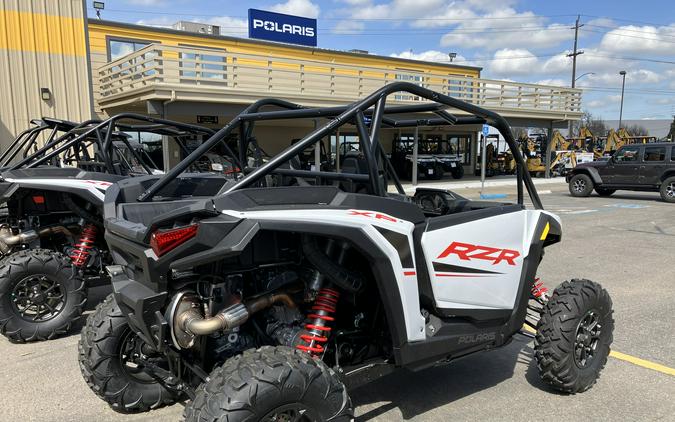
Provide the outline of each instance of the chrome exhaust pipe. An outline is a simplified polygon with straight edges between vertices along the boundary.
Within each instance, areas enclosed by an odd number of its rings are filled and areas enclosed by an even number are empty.
[[[176,296],[169,308],[170,321],[172,322],[171,331],[173,342],[179,349],[191,348],[197,336],[209,335],[219,331],[229,331],[244,324],[252,315],[277,303],[282,303],[293,309],[297,306],[288,293],[273,293],[264,295],[243,303],[234,304],[220,311],[210,318],[202,315],[198,298],[195,294],[185,292]]]

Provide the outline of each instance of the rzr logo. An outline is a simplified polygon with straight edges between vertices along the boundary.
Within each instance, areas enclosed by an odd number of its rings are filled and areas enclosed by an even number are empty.
[[[388,221],[393,222],[398,222],[398,220],[388,215],[370,211],[366,211],[350,210],[350,211],[349,215],[356,216],[361,216],[371,218]]]
[[[516,266],[515,259],[521,255],[518,251],[507,249],[502,249],[484,246],[474,245],[466,243],[456,242],[452,242],[438,257],[438,259],[445,258],[453,254],[462,260],[468,260],[477,259],[491,261],[493,266],[503,261],[507,262],[509,265]]]

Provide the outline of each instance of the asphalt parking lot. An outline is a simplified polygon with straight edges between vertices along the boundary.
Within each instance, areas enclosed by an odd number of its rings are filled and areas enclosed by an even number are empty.
[[[447,365],[415,373],[400,371],[352,392],[359,421],[542,420],[617,420],[646,421],[675,420],[675,355],[675,283],[673,261],[675,238],[675,205],[662,202],[656,193],[620,192],[611,197],[571,198],[564,183],[541,186],[544,207],[559,214],[563,221],[563,242],[548,249],[538,274],[550,289],[565,279],[584,277],[599,282],[610,292],[614,303],[616,325],[612,350],[622,353],[611,357],[597,385],[587,392],[572,396],[554,393],[540,382],[533,359],[533,345],[529,338],[520,335],[506,348],[472,356]],[[50,342],[15,346],[0,338],[0,410],[0,421],[156,421],[179,420],[183,410],[182,404],[139,415],[120,415],[112,411],[90,391],[81,378],[77,364],[78,333]],[[460,193],[477,199],[477,189],[463,189]],[[508,188],[487,188],[486,193],[504,193]],[[104,288],[93,292],[99,298],[107,293]]]

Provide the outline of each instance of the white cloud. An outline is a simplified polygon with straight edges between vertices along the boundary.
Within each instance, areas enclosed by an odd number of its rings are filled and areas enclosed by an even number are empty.
[[[320,7],[309,0],[287,0],[286,2],[273,5],[270,9],[275,12],[312,18],[318,18],[320,11]]]
[[[396,53],[389,55],[392,57],[424,61],[435,62],[449,63],[449,58],[448,53],[443,52],[435,50],[430,50],[418,53],[406,51],[396,54]],[[465,61],[464,57],[458,54],[454,61],[459,62]]]
[[[474,19],[462,21],[450,32],[441,37],[441,46],[454,46],[466,48],[483,48],[489,50],[494,50],[502,48],[525,48],[529,49],[556,46],[563,42],[573,40],[573,34],[568,25],[555,23],[546,25],[546,19],[531,12],[519,13],[509,7],[479,16]]]
[[[651,26],[638,26],[632,25],[622,26],[616,29],[610,31],[604,35],[600,44],[600,49],[613,52],[634,53],[654,53],[668,55],[675,55],[675,24],[659,27]]]
[[[225,16],[218,17],[214,17],[207,20],[206,23],[213,25],[220,25],[220,35],[228,35],[238,37],[247,37],[248,29],[248,24],[247,20]]]
[[[365,26],[364,21],[346,20],[341,21],[337,22],[333,29],[333,33],[340,34],[356,34],[360,33],[364,30]]]
[[[534,54],[525,49],[513,49],[505,48],[495,52],[492,63],[490,65],[489,70],[496,75],[522,75],[534,73],[538,66],[538,61]]]
[[[570,83],[570,81],[569,80],[565,80],[558,78],[548,78],[550,79],[545,79],[535,82],[536,84],[547,85],[557,86],[564,87],[568,87]]]

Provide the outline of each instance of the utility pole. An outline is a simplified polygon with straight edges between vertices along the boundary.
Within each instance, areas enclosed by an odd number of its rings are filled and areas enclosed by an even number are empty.
[[[623,110],[624,92],[626,75],[627,71],[623,70],[618,73],[622,76],[621,102],[620,105],[620,109],[619,126],[617,130],[621,129],[622,123],[622,114]]]
[[[572,80],[571,87],[575,89],[576,79],[576,66],[577,56],[582,54],[585,52],[577,50],[578,42],[578,33],[579,29],[585,25],[580,24],[580,15],[578,15],[576,20],[575,25],[572,29],[576,30],[575,31],[574,42],[574,47],[573,52],[567,55],[567,57],[573,57]],[[570,121],[568,127],[568,137],[571,137],[572,127],[572,121]]]

